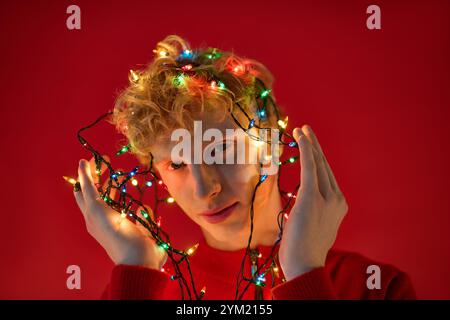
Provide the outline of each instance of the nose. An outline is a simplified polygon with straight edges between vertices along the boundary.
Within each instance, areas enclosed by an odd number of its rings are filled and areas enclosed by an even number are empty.
[[[212,198],[218,195],[222,189],[219,176],[213,166],[205,164],[191,164],[191,170],[194,182],[194,195],[198,198]]]

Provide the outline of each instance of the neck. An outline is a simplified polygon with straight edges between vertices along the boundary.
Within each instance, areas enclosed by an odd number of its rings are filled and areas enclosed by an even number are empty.
[[[266,183],[258,188],[257,193],[265,196],[255,197],[260,200],[254,202],[254,213],[252,238],[250,248],[254,248],[258,246],[272,246],[278,238],[279,234],[279,230],[277,220],[278,214],[282,209],[281,198],[277,183],[277,176],[275,175],[267,179]],[[203,234],[208,245],[219,250],[230,251],[235,251],[247,247],[250,233],[250,216],[249,214],[248,224],[241,231],[236,233],[231,237],[226,237],[226,239],[218,239],[203,229]]]

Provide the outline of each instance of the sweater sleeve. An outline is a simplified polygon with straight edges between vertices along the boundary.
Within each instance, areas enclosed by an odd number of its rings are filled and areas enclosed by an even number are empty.
[[[415,300],[417,297],[412,283],[410,278],[407,274],[403,272],[399,272],[390,282],[386,290],[385,299],[394,300]]]
[[[272,298],[275,300],[309,300],[313,299],[320,300],[337,299],[337,297],[330,276],[323,266],[312,270],[277,286],[272,289]]]
[[[161,271],[138,266],[124,265],[118,265],[113,268],[110,282],[102,295],[101,299],[116,300],[157,300],[164,299],[164,293],[168,283],[170,282],[169,276]]]

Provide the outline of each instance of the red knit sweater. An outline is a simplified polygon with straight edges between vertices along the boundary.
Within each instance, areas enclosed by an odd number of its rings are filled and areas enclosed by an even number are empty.
[[[278,277],[270,272],[266,274],[265,286],[261,287],[264,299],[280,299],[284,300],[311,299],[415,299],[415,292],[408,275],[391,265],[377,263],[358,254],[331,249],[328,255],[325,267],[315,269],[286,282],[282,282],[282,272],[280,267]],[[196,286],[198,293],[204,285],[207,291],[202,299],[230,300],[234,299],[236,290],[236,279],[245,249],[230,252],[218,250],[211,247],[202,239],[197,250],[190,260]],[[171,270],[163,272],[138,266],[118,265],[113,268],[111,279],[102,296],[103,299],[181,299],[180,288],[177,280],[170,280]],[[381,289],[368,289],[366,282],[369,275],[366,268],[370,265],[378,265],[381,270]],[[260,246],[256,248],[262,255],[257,261],[262,262],[269,254],[272,247]],[[255,300],[255,290],[256,286],[252,284],[243,296],[244,300]],[[245,264],[245,275],[250,276],[250,262]],[[244,281],[241,286],[242,291],[248,281]],[[276,284],[272,288],[272,276]]]

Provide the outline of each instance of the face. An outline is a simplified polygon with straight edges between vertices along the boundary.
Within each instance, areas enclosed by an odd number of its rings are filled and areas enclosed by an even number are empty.
[[[236,136],[227,135],[226,129],[236,129],[237,125],[229,118],[219,122],[207,113],[197,117],[202,123],[202,133],[212,128],[220,130],[223,136],[222,140],[203,141],[196,151],[213,155],[217,157],[223,157],[224,164],[207,164],[203,161],[194,163],[194,154],[196,150],[192,150],[190,158],[184,157],[184,154],[178,157],[171,156],[172,151],[178,141],[170,141],[171,137],[166,137],[163,143],[159,143],[152,148],[155,166],[173,198],[186,214],[205,231],[219,241],[228,239],[237,233],[248,229],[250,221],[250,210],[254,189],[260,177],[260,165],[246,158],[244,162],[231,164],[225,161],[226,156],[234,156],[238,149]],[[268,191],[269,184],[263,183],[256,194],[255,202],[261,205]],[[246,135],[241,131],[244,136],[246,148],[255,148]],[[194,146],[194,134],[191,134],[191,146]]]

